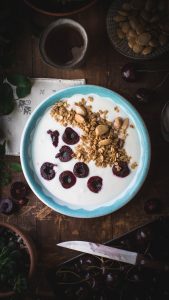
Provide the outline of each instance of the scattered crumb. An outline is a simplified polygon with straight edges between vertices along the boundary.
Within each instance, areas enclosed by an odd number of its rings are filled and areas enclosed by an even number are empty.
[[[130,124],[131,129],[132,128],[134,128],[136,127],[132,124]]]
[[[88,100],[91,102],[95,101],[94,100],[94,98],[90,96],[89,95]]]
[[[118,106],[115,106],[114,109],[116,112],[120,112],[120,110]]]
[[[139,165],[135,162],[131,164],[131,168],[134,169]]]

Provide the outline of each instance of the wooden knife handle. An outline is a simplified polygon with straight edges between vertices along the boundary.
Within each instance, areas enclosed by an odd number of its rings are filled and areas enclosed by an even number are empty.
[[[169,262],[159,261],[152,260],[143,255],[139,254],[138,253],[136,261],[136,265],[148,268],[159,271],[164,272],[169,272]]]

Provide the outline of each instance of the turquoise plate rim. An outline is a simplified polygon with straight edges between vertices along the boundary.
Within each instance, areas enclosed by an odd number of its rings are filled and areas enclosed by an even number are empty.
[[[111,213],[119,209],[128,203],[136,194],[139,190],[143,184],[147,175],[149,168],[150,164],[151,150],[150,140],[148,132],[144,122],[142,118],[133,105],[120,95],[113,91],[106,88],[94,85],[79,85],[60,90],[53,95],[49,97],[40,104],[34,111],[31,115],[26,124],[22,134],[20,150],[20,155],[23,172],[28,183],[35,194],[42,202],[55,211],[68,216],[80,218],[91,218],[103,216]],[[28,154],[29,138],[38,118],[43,114],[46,109],[60,99],[73,96],[75,94],[96,94],[102,97],[108,97],[116,101],[117,105],[123,106],[131,115],[137,125],[137,130],[139,130],[140,135],[142,139],[142,148],[144,149],[142,158],[143,166],[140,171],[139,179],[136,183],[135,188],[130,190],[130,191],[116,202],[110,205],[104,205],[98,208],[89,211],[84,209],[72,209],[66,206],[63,206],[54,201],[48,196],[44,194],[41,187],[34,179],[32,175],[32,171],[29,165],[28,159]]]

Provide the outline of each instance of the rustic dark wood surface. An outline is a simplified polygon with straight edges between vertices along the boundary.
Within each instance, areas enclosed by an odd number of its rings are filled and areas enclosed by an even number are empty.
[[[161,88],[157,89],[157,96],[149,104],[138,104],[133,96],[138,87],[155,88],[161,81],[166,73],[157,70],[169,67],[169,53],[153,61],[139,62],[138,64],[140,68],[153,69],[158,71],[153,73],[147,72],[142,74],[136,83],[128,83],[122,80],[120,72],[121,67],[130,60],[116,52],[113,48],[108,39],[106,31],[106,17],[107,11],[110,1],[100,1],[91,8],[77,15],[71,16],[71,18],[80,22],[85,28],[89,36],[89,52],[85,63],[81,68],[73,70],[62,70],[47,66],[41,59],[38,47],[38,37],[34,35],[35,31],[50,22],[51,18],[42,18],[42,16],[30,16],[30,11],[24,10],[23,17],[25,23],[24,32],[17,45],[17,57],[15,63],[9,70],[14,73],[19,72],[27,75],[31,77],[45,77],[69,79],[81,78],[85,78],[88,83],[103,86],[118,92],[127,98],[138,110],[146,123],[150,136],[152,148],[152,156],[150,170],[146,180],[139,192],[130,203],[121,209],[114,213],[103,217],[91,219],[77,219],[65,216],[55,212],[46,206],[31,192],[28,204],[18,213],[10,216],[0,215],[0,221],[3,221],[15,224],[29,232],[35,242],[37,249],[40,269],[44,270],[46,266],[54,265],[76,254],[75,253],[61,250],[56,248],[56,243],[72,239],[86,240],[98,242],[104,242],[124,233],[133,228],[157,217],[157,215],[147,215],[144,211],[144,202],[151,197],[157,197],[161,199],[162,207],[160,215],[165,215],[169,214],[169,144],[163,140],[160,129],[160,113],[165,102],[168,101],[168,91],[169,77]],[[40,280],[36,289],[37,293],[45,295],[45,287]],[[13,181],[20,180],[25,180],[22,174],[13,174]],[[10,185],[1,191],[1,196],[9,196]],[[19,161],[19,158],[11,157],[6,158],[10,161]],[[42,299],[49,299],[49,294],[45,297]]]

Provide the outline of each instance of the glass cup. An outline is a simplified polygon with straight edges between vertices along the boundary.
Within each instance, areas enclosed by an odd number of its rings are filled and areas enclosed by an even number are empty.
[[[63,18],[53,22],[45,29],[40,38],[39,45],[40,52],[42,57],[43,61],[49,65],[58,68],[66,69],[69,68],[75,68],[80,66],[84,61],[86,54],[88,46],[88,37],[86,32],[84,28],[77,22],[70,19]]]

